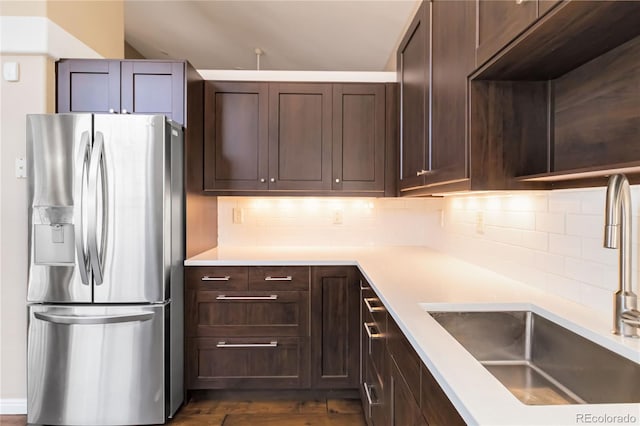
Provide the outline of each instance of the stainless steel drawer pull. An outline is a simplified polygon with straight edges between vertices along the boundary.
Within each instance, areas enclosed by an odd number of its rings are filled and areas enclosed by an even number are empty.
[[[229,281],[231,277],[227,275],[228,276],[219,277],[203,276],[201,279],[201,281]]]
[[[278,295],[261,296],[230,296],[222,295],[223,294],[216,296],[216,300],[238,301],[249,300],[276,300],[278,299]]]
[[[382,312],[385,310],[384,306],[373,306],[371,305],[371,301],[380,301],[376,298],[363,298],[364,302],[367,307],[368,311],[372,313],[377,312]]]
[[[384,335],[383,334],[378,332],[376,325],[373,323],[364,323],[364,327],[369,338],[370,339],[380,339],[384,337]],[[375,328],[375,332],[371,330]]]
[[[280,277],[268,276],[263,280],[268,281],[292,281],[292,276],[284,276]]]
[[[277,341],[272,341],[268,343],[227,343],[224,341],[219,341],[216,345],[216,347],[221,348],[273,348],[277,347],[278,343]]]
[[[363,385],[367,401],[367,404],[370,406],[378,405],[379,403],[378,401],[374,402],[372,397],[371,392],[373,389],[375,391],[372,386],[369,385],[365,382]]]

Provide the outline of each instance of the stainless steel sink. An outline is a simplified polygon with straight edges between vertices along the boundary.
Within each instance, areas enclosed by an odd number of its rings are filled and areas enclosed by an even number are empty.
[[[525,404],[536,405],[620,403],[640,403],[640,365],[576,334],[530,311],[468,312],[438,312],[430,311],[430,315],[441,325],[516,397]]]

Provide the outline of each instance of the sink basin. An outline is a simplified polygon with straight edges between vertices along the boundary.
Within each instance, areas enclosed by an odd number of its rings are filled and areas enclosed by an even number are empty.
[[[441,312],[429,311],[430,315],[443,327],[517,398],[527,405],[538,405],[620,403],[640,403],[640,365],[609,350],[531,311],[465,312]]]

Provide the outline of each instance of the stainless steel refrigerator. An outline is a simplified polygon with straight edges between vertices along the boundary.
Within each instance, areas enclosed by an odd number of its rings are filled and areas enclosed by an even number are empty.
[[[181,128],[160,115],[43,114],[27,116],[27,144],[29,239],[28,308],[28,423],[58,425],[136,425],[164,423],[183,402],[183,276],[184,244],[183,140]]]

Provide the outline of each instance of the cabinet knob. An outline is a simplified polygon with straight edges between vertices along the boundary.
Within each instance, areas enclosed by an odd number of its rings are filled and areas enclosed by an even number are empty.
[[[116,114],[117,112],[112,108],[110,108],[109,111],[110,114]]]
[[[422,169],[424,170],[417,171],[416,175],[419,177],[420,176],[421,176],[425,175],[429,173],[429,171]]]
[[[266,179],[265,178],[261,178],[260,181],[261,183],[265,183],[266,181]]]
[[[276,179],[274,178],[270,178],[270,182],[272,183],[276,182]]]
[[[128,114],[130,113],[126,110],[128,109],[122,109],[121,112],[123,114]]]
[[[342,181],[338,178],[336,178],[335,181],[336,183],[340,183]]]

